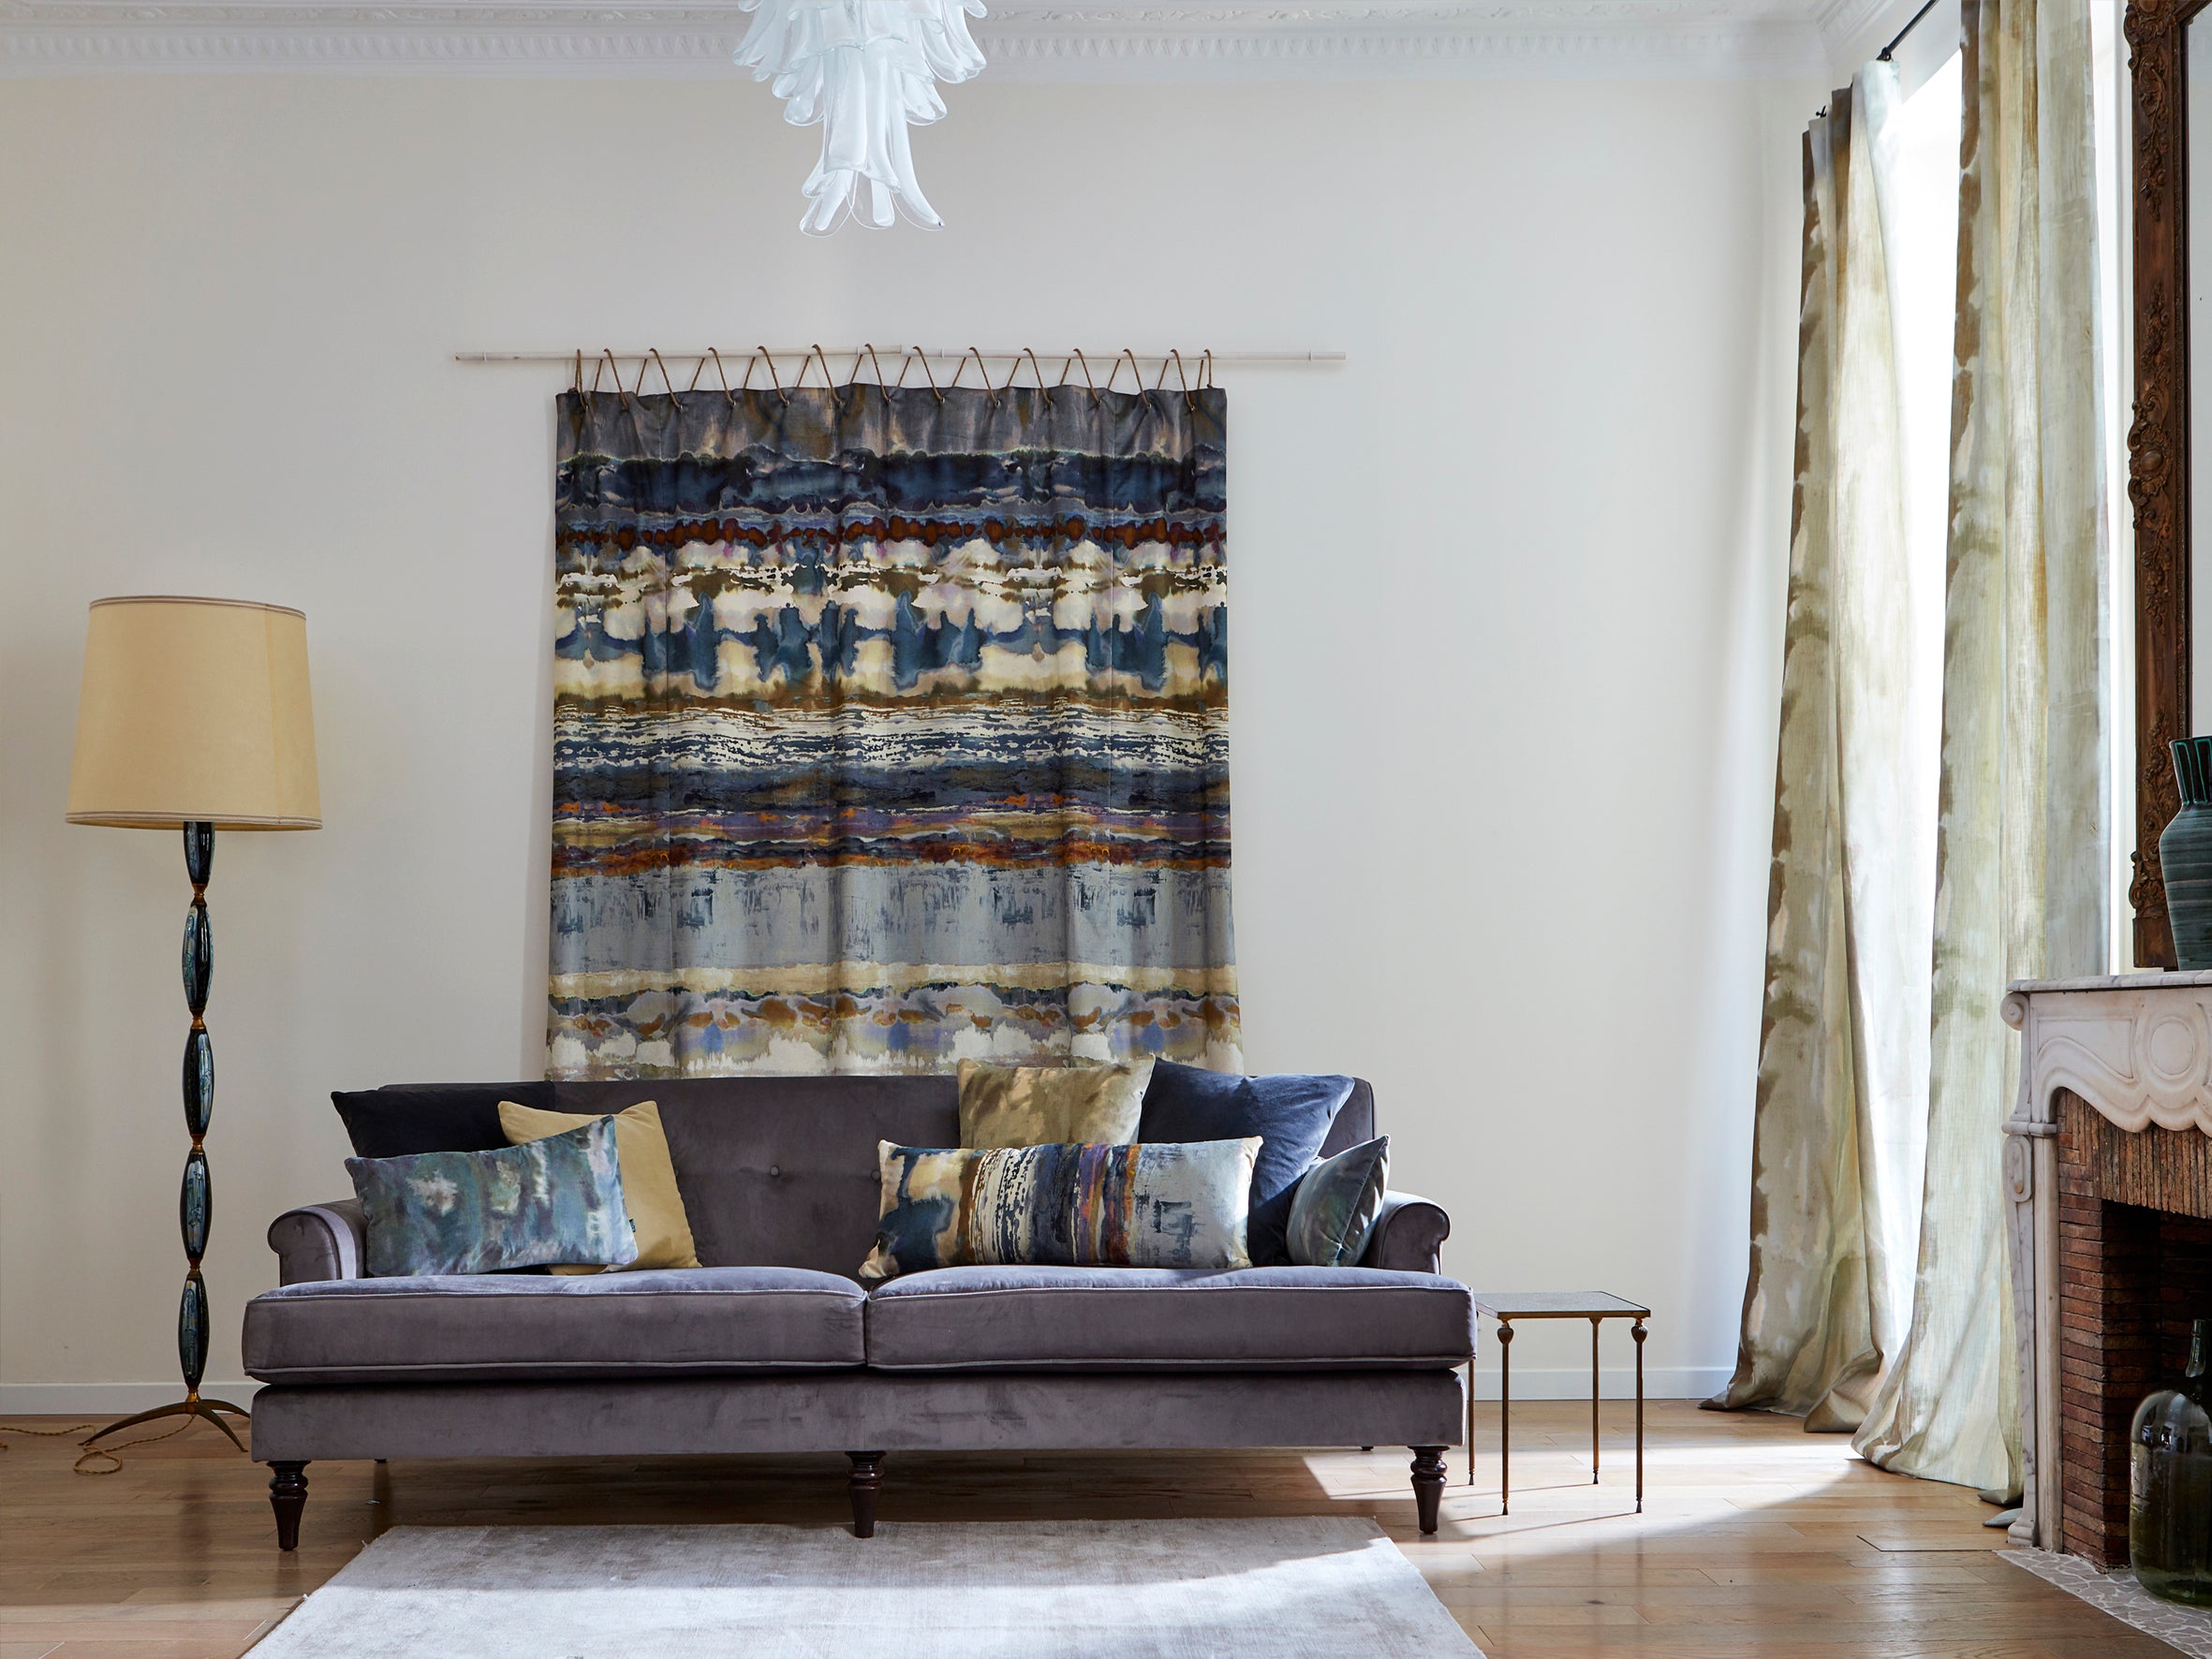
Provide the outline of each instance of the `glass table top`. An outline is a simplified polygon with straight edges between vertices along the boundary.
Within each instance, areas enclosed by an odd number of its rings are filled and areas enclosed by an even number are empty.
[[[1497,1319],[1560,1317],[1625,1316],[1649,1317],[1648,1306],[1600,1291],[1521,1292],[1489,1293],[1471,1292],[1476,1307]]]

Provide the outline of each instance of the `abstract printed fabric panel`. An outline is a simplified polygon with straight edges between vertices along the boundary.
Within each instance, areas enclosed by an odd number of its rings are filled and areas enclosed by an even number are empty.
[[[1120,1060],[1159,1056],[1231,1071],[1242,1067],[1230,893],[1223,392],[894,389],[857,386],[764,392],[566,393],[558,401],[553,863],[548,1074],[562,1078],[949,1070],[960,1061]]]

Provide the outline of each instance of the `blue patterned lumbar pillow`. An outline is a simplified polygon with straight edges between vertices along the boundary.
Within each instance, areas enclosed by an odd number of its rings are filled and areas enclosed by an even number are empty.
[[[1119,1146],[1067,1144],[990,1149],[926,1150],[880,1143],[881,1216],[877,1244],[859,1273],[873,1282],[941,1266],[1013,1264],[1116,1267],[1239,1268],[1250,1266],[1246,1232],[1249,1188],[1260,1138]]]
[[[602,1117],[580,1128],[527,1143],[487,1152],[427,1153],[386,1159],[347,1159],[346,1165],[364,1211],[367,1273],[372,1276],[466,1274],[553,1264],[627,1265],[638,1251],[625,1205],[612,1120]]]
[[[1380,1137],[1355,1146],[1310,1167],[1296,1188],[1286,1230],[1290,1259],[1294,1265],[1328,1267],[1356,1265],[1378,1217],[1387,1185],[1388,1137]]]
[[[1284,1237],[1293,1187],[1320,1152],[1333,1122],[1355,1086],[1349,1076],[1287,1074],[1250,1077],[1215,1072],[1162,1060],[1155,1065],[1143,1098],[1137,1138],[1141,1142],[1192,1142],[1257,1136],[1264,1142],[1255,1167],[1248,1233],[1251,1260],[1260,1265],[1278,1265],[1289,1261]]]

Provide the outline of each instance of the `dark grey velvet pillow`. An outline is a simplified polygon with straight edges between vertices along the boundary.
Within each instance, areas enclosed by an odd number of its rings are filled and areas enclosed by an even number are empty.
[[[1358,1263],[1380,1210],[1387,1184],[1388,1137],[1380,1137],[1352,1147],[1311,1167],[1295,1189],[1287,1227],[1287,1243],[1290,1260],[1294,1265],[1322,1267],[1349,1266]]]
[[[1289,1074],[1252,1077],[1217,1072],[1161,1060],[1156,1064],[1143,1101],[1138,1135],[1139,1142],[1232,1140],[1257,1135],[1264,1141],[1253,1173],[1248,1227],[1248,1251],[1255,1265],[1281,1265],[1289,1261],[1285,1238],[1293,1189],[1317,1154],[1335,1117],[1350,1094],[1355,1080],[1348,1076]]]
[[[367,1091],[333,1092],[332,1097],[358,1157],[385,1158],[437,1152],[476,1152],[501,1149],[509,1144],[497,1114],[502,1100],[546,1110],[554,1109],[554,1086],[550,1080],[508,1083],[406,1085]]]

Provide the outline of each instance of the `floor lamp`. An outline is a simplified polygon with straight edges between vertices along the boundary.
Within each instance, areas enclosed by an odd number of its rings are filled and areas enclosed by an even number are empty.
[[[179,1199],[180,1228],[187,1267],[176,1328],[184,1399],[109,1424],[84,1445],[138,1423],[173,1416],[206,1417],[244,1450],[224,1413],[247,1421],[244,1409],[199,1395],[210,1341],[208,1299],[200,1270],[212,1217],[212,1191],[204,1143],[214,1103],[214,1050],[203,1019],[212,978],[212,938],[205,898],[215,830],[313,830],[320,827],[303,613],[284,607],[205,598],[151,596],[102,599],[92,605],[66,816],[71,823],[182,830],[192,896],[182,944],[183,980],[191,1020],[182,1065],[183,1108],[190,1140]]]

